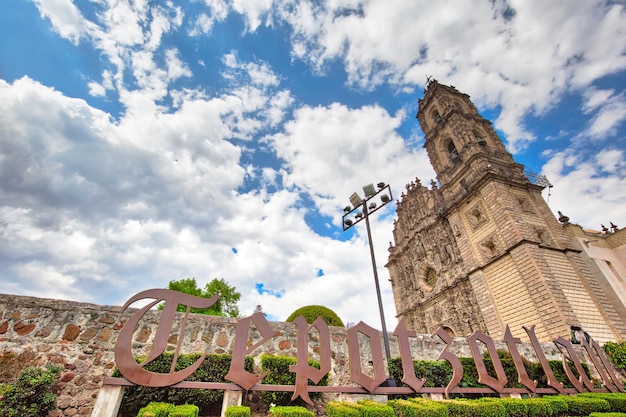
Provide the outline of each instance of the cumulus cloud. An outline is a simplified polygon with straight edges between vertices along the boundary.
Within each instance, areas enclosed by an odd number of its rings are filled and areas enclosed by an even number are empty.
[[[424,85],[428,74],[443,82],[456,85],[472,96],[477,105],[487,107],[502,106],[502,112],[494,124],[506,134],[510,149],[515,152],[523,149],[536,138],[524,123],[524,115],[548,111],[566,91],[581,88],[604,76],[626,68],[625,12],[622,4],[584,1],[565,4],[535,2],[520,4],[503,1],[462,3],[455,2],[397,1],[393,6],[384,0],[313,3],[302,1],[283,2],[275,14],[292,26],[292,52],[294,56],[310,63],[321,71],[334,60],[341,60],[348,75],[348,83],[364,88],[373,88],[383,83]],[[608,43],[602,39],[612,39],[617,41]]]
[[[356,0],[318,2],[291,0],[281,2],[205,0],[186,5],[175,2],[100,1],[95,9],[62,0],[35,1],[40,14],[59,37],[93,51],[95,72],[73,76],[84,83],[84,100],[25,76],[0,83],[0,174],[0,267],[4,291],[116,304],[146,287],[165,287],[169,280],[194,276],[201,284],[222,277],[242,291],[241,312],[248,315],[258,303],[274,319],[282,319],[305,302],[322,299],[345,320],[379,324],[378,311],[361,306],[376,304],[367,238],[361,224],[341,236],[340,213],[350,194],[369,182],[390,182],[396,198],[415,176],[426,182],[434,176],[416,127],[407,128],[416,103],[405,104],[430,75],[469,94],[479,108],[496,111],[495,126],[505,133],[510,151],[519,152],[537,140],[533,127],[526,124],[528,117],[547,114],[567,94],[582,94],[581,110],[588,119],[583,132],[564,132],[550,142],[543,171],[554,185],[550,203],[577,221],[596,224],[619,218],[626,202],[623,144],[624,92],[594,85],[599,79],[626,69],[626,19],[623,5],[613,2],[520,2],[501,0],[476,2]],[[386,306],[393,306],[384,265],[393,226],[392,204],[372,218],[375,252]],[[345,87],[323,85],[334,96],[310,93],[310,102],[294,93],[303,76],[285,80],[289,71],[302,71],[323,81],[328,74],[341,74]],[[268,33],[286,43],[275,50],[261,42]],[[226,22],[234,22],[219,40],[211,35]],[[113,115],[94,107],[105,101],[118,112]],[[388,93],[383,104],[371,93],[383,90]],[[388,325],[393,326],[393,308],[386,307]],[[282,47],[291,52],[273,62]],[[569,150],[556,147],[568,141]]]
[[[588,158],[588,150],[573,149],[557,152],[551,155],[543,170],[555,187],[551,190],[550,205],[555,211],[559,210],[569,216],[571,222],[577,223],[584,227],[600,230],[600,224],[606,224],[610,221],[619,222],[623,217],[623,209],[626,204],[626,166],[623,149],[607,149],[592,153],[592,157]]]

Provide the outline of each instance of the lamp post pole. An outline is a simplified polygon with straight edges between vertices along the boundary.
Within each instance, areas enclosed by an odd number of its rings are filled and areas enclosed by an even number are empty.
[[[373,244],[371,234],[369,219],[369,215],[367,205],[367,201],[363,201],[363,211],[365,219],[370,252],[373,271],[376,290],[383,335],[385,351],[388,364],[391,358],[388,336],[386,325],[380,288],[375,257]]]
[[[391,356],[381,294],[376,263],[369,219],[369,215],[373,213],[392,201],[392,195],[390,186],[383,183],[378,183],[378,191],[375,191],[373,184],[363,187],[365,194],[365,198],[361,199],[356,192],[349,198],[354,207],[345,207],[342,219],[343,230],[345,231],[355,225],[362,220],[365,219],[367,234],[377,296],[379,310],[383,334],[384,344],[387,361],[389,363]],[[372,201],[380,194],[380,205]]]

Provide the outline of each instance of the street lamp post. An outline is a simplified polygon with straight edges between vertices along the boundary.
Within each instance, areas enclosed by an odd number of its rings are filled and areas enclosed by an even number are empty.
[[[369,215],[377,211],[393,200],[391,190],[389,185],[382,182],[377,184],[378,189],[377,191],[372,183],[363,187],[365,198],[363,199],[355,192],[350,197],[351,206],[345,207],[342,219],[343,231],[345,231],[352,227],[364,219],[365,220],[372,264],[377,295],[387,362],[389,362],[391,358],[388,335],[386,327],[381,294],[371,234],[369,219]],[[380,196],[380,203],[375,202],[378,196]]]

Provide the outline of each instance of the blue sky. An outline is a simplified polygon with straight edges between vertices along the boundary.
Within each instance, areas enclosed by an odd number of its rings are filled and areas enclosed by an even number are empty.
[[[319,304],[333,308],[344,321],[380,326],[366,235],[362,224],[343,233],[339,221],[350,194],[367,183],[388,182],[397,197],[416,176],[427,185],[433,177],[415,114],[428,75],[467,93],[485,117],[491,120],[515,159],[553,183],[548,204],[585,228],[599,229],[610,221],[626,227],[626,133],[626,11],[621,1],[550,2],[491,0],[469,2],[397,0],[270,1],[266,0],[125,1],[7,0],[0,2],[0,279],[2,292],[119,305],[141,290],[166,286],[170,280],[194,276],[201,285],[216,277],[223,278],[241,292],[240,312],[250,314],[258,304],[273,319],[282,320],[302,305]],[[385,266],[395,213],[392,203],[372,217],[372,229],[388,327],[395,327],[395,311]]]

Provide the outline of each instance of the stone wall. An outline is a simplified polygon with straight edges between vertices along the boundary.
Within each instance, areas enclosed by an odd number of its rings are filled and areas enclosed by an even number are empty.
[[[68,301],[0,294],[0,363],[3,369],[0,376],[7,379],[27,365],[43,366],[50,363],[63,367],[58,387],[57,411],[52,412],[49,417],[74,416],[90,416],[104,376],[111,376],[114,368],[114,346],[119,332],[134,310],[121,312],[119,307],[98,305]],[[212,353],[232,353],[237,320],[233,319],[200,315],[191,315],[183,339],[183,353],[201,352]],[[275,337],[252,352],[258,366],[260,355],[264,353],[296,357],[297,333],[294,324],[271,322]],[[331,333],[332,367],[329,385],[348,385],[349,374],[346,329],[333,326]],[[144,317],[134,335],[133,353],[137,355],[147,355],[156,331],[160,312],[151,310]],[[429,335],[419,335],[411,340],[411,347],[414,359],[436,359],[445,344]],[[465,339],[455,339],[452,351],[459,356],[471,356]],[[560,359],[559,353],[553,344],[544,344],[544,351],[549,359]],[[521,354],[532,360],[536,359],[530,345],[522,345],[519,350]],[[180,335],[174,329],[167,349],[173,349]],[[395,337],[390,336],[392,357],[399,356]],[[366,355],[369,350],[368,340],[360,340],[362,352]],[[309,355],[316,359],[314,339],[309,345]],[[366,368],[369,358],[363,357],[361,361]]]

